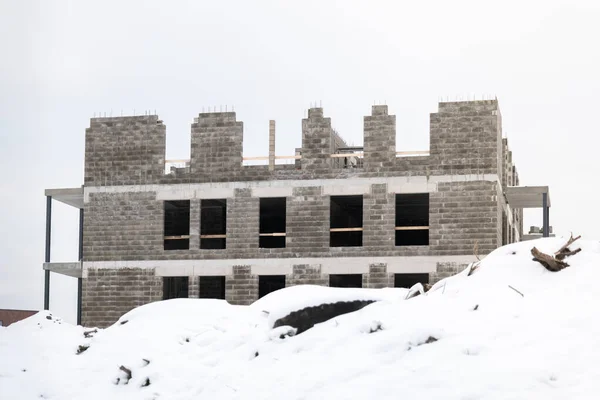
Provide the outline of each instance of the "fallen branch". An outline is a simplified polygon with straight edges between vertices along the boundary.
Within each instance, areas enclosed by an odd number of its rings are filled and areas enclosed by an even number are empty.
[[[557,272],[569,266],[567,263],[550,255],[541,252],[534,246],[531,251],[532,255],[534,256],[534,260],[539,262],[548,270],[553,272]]]
[[[567,257],[574,255],[581,251],[581,249],[570,250],[568,247],[582,236],[578,236],[575,238],[573,238],[572,233],[569,239],[566,244],[562,246],[559,250],[554,253],[554,255],[545,254],[540,251],[535,247],[531,248],[531,252],[534,257],[534,261],[538,261],[548,270],[553,272],[557,272],[569,266],[566,262],[562,261]]]
[[[524,297],[524,294],[510,285],[507,286],[519,294],[523,297]]]
[[[555,257],[557,257],[557,258],[562,254],[570,252],[570,251],[568,248],[570,245],[582,237],[580,235],[575,238],[574,239],[572,234],[571,233],[570,238],[567,243],[560,248],[556,253],[555,251]]]
[[[476,260],[480,261],[480,259],[478,255],[479,246],[478,245],[478,241],[475,241],[474,247],[473,250],[474,256],[478,259]]]
[[[471,276],[479,267],[480,265],[480,261],[476,261],[478,262],[471,263],[469,266],[469,270],[467,276]]]

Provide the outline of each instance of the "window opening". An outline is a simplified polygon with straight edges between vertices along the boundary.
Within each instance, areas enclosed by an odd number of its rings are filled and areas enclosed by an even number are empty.
[[[402,274],[394,274],[394,287],[399,288],[409,288],[417,283],[428,284],[429,282],[429,273],[404,273]]]
[[[285,248],[286,244],[286,197],[279,198],[260,198],[260,205],[259,238],[259,248]]]
[[[410,194],[396,194],[396,210],[395,233],[395,246],[425,245],[429,245],[429,193],[412,193]]]
[[[207,199],[201,200],[200,247],[202,249],[226,249],[226,216],[227,212],[225,199]]]
[[[355,196],[331,196],[330,201],[330,247],[358,246],[362,246],[363,222],[363,195]]]
[[[355,288],[362,288],[362,274],[334,274],[329,276],[329,287]]]
[[[285,288],[286,283],[285,280],[285,275],[260,275],[259,278],[259,299],[266,295],[277,290]]]
[[[176,298],[188,298],[189,282],[189,277],[163,277],[163,300],[171,299]]]
[[[225,276],[200,276],[199,279],[199,298],[225,299]]]
[[[168,250],[189,249],[190,213],[190,200],[178,200],[176,201],[164,201],[164,250]]]

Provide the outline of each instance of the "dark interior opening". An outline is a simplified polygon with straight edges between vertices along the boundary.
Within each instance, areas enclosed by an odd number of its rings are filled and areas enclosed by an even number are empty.
[[[226,217],[227,212],[225,199],[207,199],[201,200],[200,243],[200,249],[226,249]]]
[[[411,193],[409,194],[396,194],[396,213],[395,224],[396,228],[395,237],[395,246],[429,245],[429,193]]]
[[[199,276],[199,298],[225,299],[225,276]]]
[[[403,274],[394,274],[394,287],[399,288],[411,288],[414,284],[419,283],[425,284],[429,283],[429,274],[425,273],[407,273]]]
[[[285,288],[285,275],[260,275],[259,278],[259,299],[266,295],[277,290]]]
[[[175,201],[164,201],[164,250],[189,249],[190,214],[190,200],[179,200]]]
[[[329,276],[329,287],[355,288],[362,288],[362,274],[334,274]]]
[[[189,281],[189,277],[163,277],[163,298],[164,300],[176,298],[188,298]]]
[[[330,201],[330,247],[355,246],[362,246],[363,209],[363,196],[358,195],[356,196],[331,196]]]
[[[285,248],[286,242],[286,197],[278,198],[260,198],[259,245],[260,248]]]

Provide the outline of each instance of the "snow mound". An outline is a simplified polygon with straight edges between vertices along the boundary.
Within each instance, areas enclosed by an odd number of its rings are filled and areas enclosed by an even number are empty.
[[[531,247],[553,254],[567,239],[551,238],[505,246],[488,255],[470,277],[467,270],[436,284],[428,293],[406,300],[406,290],[367,290],[297,287],[273,293],[250,306],[234,306],[218,300],[180,299],[149,304],[130,311],[111,327],[86,335],[91,330],[72,326],[45,312],[0,330],[0,399],[178,399],[201,398],[234,399],[395,399],[402,397],[429,399],[592,399],[600,389],[600,327],[595,306],[600,303],[600,242],[578,240],[573,246],[583,250],[566,260],[571,266],[559,272],[548,272],[540,263],[532,260]],[[273,318],[328,301],[379,300],[355,312],[341,315],[296,336],[285,326],[272,329]]]

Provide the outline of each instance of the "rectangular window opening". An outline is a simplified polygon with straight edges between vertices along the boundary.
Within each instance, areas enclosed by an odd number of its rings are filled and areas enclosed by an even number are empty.
[[[286,282],[285,275],[260,275],[259,278],[259,298],[261,298],[268,294],[277,290],[285,288]]]
[[[429,245],[429,193],[412,193],[410,194],[396,194],[396,209],[395,232],[395,246],[424,246]]]
[[[417,283],[428,284],[429,282],[429,273],[405,273],[403,274],[394,274],[394,287],[399,288],[409,288]]]
[[[164,250],[170,250],[189,249],[190,215],[190,200],[178,200],[176,201],[164,201]]]
[[[227,218],[226,199],[206,199],[201,201],[200,234],[200,249],[226,249],[226,220]]]
[[[199,276],[199,298],[221,299],[225,300],[225,276]]]
[[[166,300],[176,298],[188,298],[189,282],[189,277],[163,277],[163,300]]]
[[[333,274],[329,276],[329,287],[354,288],[362,288],[362,274]]]
[[[286,197],[279,198],[260,198],[260,205],[259,238],[259,248],[286,248]]]
[[[330,201],[330,247],[345,247],[347,246],[358,247],[362,246],[363,222],[363,195],[356,195],[354,196],[331,196]]]

